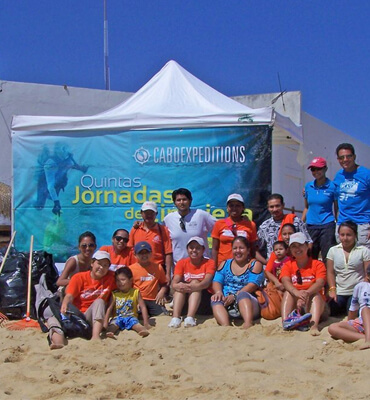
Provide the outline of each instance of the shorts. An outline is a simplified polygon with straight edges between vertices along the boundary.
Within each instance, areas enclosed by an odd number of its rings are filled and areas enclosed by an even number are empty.
[[[242,300],[246,298],[247,298],[251,301],[252,305],[253,313],[253,319],[256,319],[260,317],[260,308],[259,303],[255,296],[253,296],[253,294],[246,292],[242,291],[237,295],[237,299],[236,300],[237,304]],[[225,304],[221,301],[211,301],[211,305],[212,307],[216,305],[223,305]]]
[[[126,317],[119,316],[114,318],[113,318],[110,323],[110,325],[113,324],[117,325],[120,329],[121,330],[131,330],[133,326],[140,323],[138,319],[135,317],[130,316]]]
[[[349,320],[348,323],[351,326],[356,329],[359,333],[364,334],[365,332],[363,325],[363,321],[361,317],[359,317],[353,320]]]

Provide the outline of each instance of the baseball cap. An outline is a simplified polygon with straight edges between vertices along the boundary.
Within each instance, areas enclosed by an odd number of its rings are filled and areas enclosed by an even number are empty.
[[[151,201],[146,201],[148,202],[144,202],[141,208],[141,211],[144,211],[151,210],[157,213],[157,207],[156,203]]]
[[[99,250],[95,252],[92,258],[97,260],[108,259],[110,263],[110,261],[111,261],[109,253],[105,251],[101,251]]]
[[[326,162],[325,158],[319,157],[317,157],[313,159],[307,169],[309,169],[313,167],[318,168],[322,168],[327,166],[327,162]]]
[[[307,242],[307,239],[304,233],[302,232],[298,232],[293,234],[292,234],[289,239],[289,246],[294,243],[298,243],[303,244]]]
[[[205,247],[204,241],[201,237],[195,236],[193,237],[192,237],[188,240],[187,245],[188,245],[193,241],[195,241],[200,245],[204,247]]]
[[[230,194],[227,199],[227,203],[232,200],[235,200],[241,202],[244,206],[244,201],[243,197],[239,194],[235,193],[231,194]]]
[[[134,247],[134,252],[137,254],[141,252],[142,250],[146,250],[150,252],[152,252],[152,249],[149,243],[145,241],[140,241],[142,242],[138,242]]]

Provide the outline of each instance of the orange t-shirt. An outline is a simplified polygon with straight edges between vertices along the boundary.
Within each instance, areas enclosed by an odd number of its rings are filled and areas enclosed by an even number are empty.
[[[111,260],[111,264],[110,268],[111,270],[115,270],[119,267],[124,266],[128,266],[136,262],[137,261],[135,256],[131,247],[127,247],[119,254],[116,253],[114,249],[113,245],[107,245],[101,247],[100,250],[108,252],[110,255]]]
[[[231,229],[234,224],[230,218],[225,219],[216,221],[211,234],[212,238],[218,239],[220,242],[218,254],[218,263],[233,258],[232,251],[232,242],[236,236],[243,236],[252,244],[257,241],[257,232],[255,222],[244,219],[236,223],[236,229]],[[236,232],[234,236],[233,230]]]
[[[101,280],[94,280],[91,276],[91,270],[74,274],[66,288],[66,294],[71,294],[73,297],[73,303],[81,312],[85,312],[96,299],[102,298],[106,303],[111,295],[112,290],[116,289],[115,277],[113,272],[109,271]]]
[[[172,252],[172,244],[169,233],[168,228],[162,225],[160,227],[160,232],[158,228],[158,224],[155,225],[153,229],[146,230],[142,222],[138,228],[132,228],[130,232],[128,246],[134,248],[135,244],[142,241],[146,241],[150,244],[152,248],[153,258],[153,262],[159,264],[164,264],[165,262],[164,255],[171,254]]]
[[[129,266],[133,274],[133,284],[134,288],[139,289],[141,295],[144,300],[154,300],[157,295],[160,288],[159,286],[167,283],[166,275],[163,268],[159,265],[152,262],[148,267],[142,267],[139,263],[135,263]]]
[[[195,280],[201,281],[205,278],[206,274],[210,274],[214,275],[216,269],[214,260],[210,259],[203,258],[201,264],[197,266],[192,263],[190,257],[179,260],[175,266],[174,275],[179,275],[183,278],[184,282],[189,282]]]
[[[299,290],[306,290],[315,283],[319,279],[323,279],[326,283],[326,268],[324,263],[318,260],[313,260],[310,258],[305,268],[299,268],[295,260],[288,261],[283,265],[280,276],[280,280],[284,277],[289,277],[291,280],[294,287]],[[296,275],[298,268],[302,278],[302,284],[298,284]]]

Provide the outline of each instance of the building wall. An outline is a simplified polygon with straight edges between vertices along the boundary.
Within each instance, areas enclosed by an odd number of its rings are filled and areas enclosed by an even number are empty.
[[[370,169],[370,147],[362,142],[314,117],[301,110],[302,104],[301,91],[284,93],[284,106],[281,97],[272,105],[273,101],[279,93],[256,95],[251,95],[232,97],[236,101],[253,108],[272,106],[281,114],[289,117],[297,124],[302,124],[304,144],[300,146],[298,144],[282,145],[273,142],[272,151],[272,192],[280,193],[284,196],[286,208],[295,208],[298,214],[304,209],[304,201],[302,193],[305,183],[313,179],[311,173],[307,168],[310,161],[315,157],[325,157],[328,163],[328,177],[332,180],[340,167],[336,157],[335,150],[339,143],[347,142],[354,145],[357,156],[357,162]]]

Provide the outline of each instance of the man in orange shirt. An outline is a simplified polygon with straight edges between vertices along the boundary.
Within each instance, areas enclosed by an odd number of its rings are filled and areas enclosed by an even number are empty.
[[[168,229],[164,226],[156,222],[156,219],[158,212],[156,203],[149,201],[143,203],[141,209],[141,213],[143,220],[143,222],[134,225],[130,232],[128,246],[133,248],[138,243],[144,241],[150,244],[152,251],[153,262],[162,266],[165,270],[168,282],[170,281],[172,265],[173,265],[172,245]]]
[[[154,316],[162,314],[167,314],[167,310],[164,306],[165,302],[165,297],[168,287],[166,275],[162,266],[152,262],[152,249],[149,243],[142,240],[135,245],[134,250],[138,262],[129,266],[133,274],[133,280],[134,288],[139,289],[141,295],[147,307],[150,316]]]

